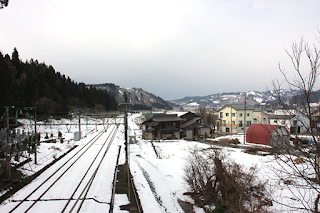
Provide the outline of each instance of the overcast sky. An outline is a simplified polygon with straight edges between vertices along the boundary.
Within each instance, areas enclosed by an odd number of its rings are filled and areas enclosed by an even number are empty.
[[[146,0],[27,0],[10,0],[8,6],[0,11],[0,52],[10,55],[16,46],[22,61],[33,59],[51,65],[58,71],[79,83],[83,82],[87,84],[113,83],[122,87],[139,87],[167,100],[182,98],[186,96],[202,96],[222,92],[265,91],[273,78],[282,79],[277,65],[280,61],[287,72],[291,72],[292,66],[283,48],[290,48],[291,43],[303,37],[311,43],[315,42],[314,38],[320,25],[320,0]]]

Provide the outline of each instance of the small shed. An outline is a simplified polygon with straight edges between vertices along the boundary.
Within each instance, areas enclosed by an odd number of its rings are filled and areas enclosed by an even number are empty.
[[[285,127],[277,125],[259,124],[252,124],[248,129],[246,135],[246,142],[251,143],[267,145],[273,147],[281,147],[289,145],[290,137],[288,130]]]

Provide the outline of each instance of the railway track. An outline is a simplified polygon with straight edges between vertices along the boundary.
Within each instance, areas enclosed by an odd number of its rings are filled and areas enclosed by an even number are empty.
[[[26,194],[20,199],[11,200],[10,203],[15,205],[7,212],[37,212],[41,209],[44,210],[43,205],[48,206],[48,200],[50,203],[50,208],[45,212],[82,212],[83,205],[88,207],[92,204],[92,202],[104,205],[104,209],[107,204],[109,209],[110,203],[106,198],[103,202],[90,194],[90,189],[99,187],[99,184],[95,184],[95,179],[100,169],[102,168],[106,161],[112,161],[114,157],[107,159],[106,156],[118,131],[118,125],[112,125],[112,127],[103,130],[96,134],[96,136],[72,155],[69,159],[58,168],[54,170],[35,188],[31,192]],[[61,189],[61,193],[57,194],[57,190],[55,188]],[[70,182],[70,176],[74,177],[74,181]],[[68,189],[62,190],[64,185]],[[112,185],[112,179],[109,184]],[[81,168],[81,172],[77,171]],[[120,153],[120,146],[119,148],[119,155]]]
[[[106,155],[116,135],[118,129],[118,125],[113,132],[114,133],[110,134],[108,138],[105,142],[104,146],[111,135],[111,139],[110,139],[108,144],[98,165],[94,171],[86,185],[83,189],[80,194],[71,208],[68,212],[73,212],[73,210],[75,210],[78,204],[78,206],[77,211],[75,212],[80,212],[80,210],[87,197],[89,191],[100,167],[105,158]],[[73,197],[73,196],[78,188],[78,187],[70,198],[69,201],[74,198]],[[64,208],[62,212],[64,212],[66,209],[69,203],[67,203]],[[83,180],[86,175],[87,175],[90,168],[89,168],[84,176],[82,180]],[[93,163],[89,166],[91,167],[94,162],[91,162]],[[82,201],[79,204],[78,203],[80,200]],[[80,182],[78,186],[81,184]],[[119,153],[120,155],[120,150]]]

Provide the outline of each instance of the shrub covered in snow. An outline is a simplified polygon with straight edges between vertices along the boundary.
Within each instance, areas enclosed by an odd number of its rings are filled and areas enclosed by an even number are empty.
[[[266,191],[266,183],[259,180],[257,176],[257,168],[255,167],[246,168],[226,156],[226,154],[217,148],[208,148],[210,149],[193,150],[189,158],[186,166],[184,170],[185,171],[184,180],[187,185],[188,193],[194,200],[196,204],[210,212],[261,212],[268,212],[268,207],[272,206],[272,201],[268,197]]]

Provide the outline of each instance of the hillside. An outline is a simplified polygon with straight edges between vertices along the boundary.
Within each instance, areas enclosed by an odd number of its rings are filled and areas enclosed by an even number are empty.
[[[213,108],[218,109],[228,104],[240,104],[245,102],[245,92],[231,92],[229,93],[220,93],[204,96],[200,96],[186,97],[179,99],[173,100],[169,102],[174,108],[183,108],[184,110],[188,110],[198,108],[199,106],[209,108]],[[247,105],[258,108],[261,107],[267,107],[272,106],[277,104],[274,97],[270,93],[266,91],[264,92],[250,91],[246,93],[247,95]],[[285,90],[281,90],[281,94],[285,99],[287,101],[291,100],[291,98],[298,94],[297,91]]]
[[[24,109],[24,107],[37,107],[37,116],[49,116],[53,115],[60,116],[66,116],[75,109],[98,110],[113,110],[117,109],[117,103],[113,97],[103,90],[98,90],[93,87],[87,89],[84,83],[76,83],[69,77],[67,77],[59,72],[56,72],[53,66],[40,63],[36,60],[30,59],[29,61],[23,62],[19,59],[19,53],[15,47],[11,57],[7,53],[4,57],[0,51],[0,113],[3,114],[4,110],[4,106],[14,106],[14,111]]]
[[[109,94],[115,98],[118,103],[123,103],[125,102],[125,98],[124,94],[126,93],[128,98],[128,102],[132,103],[133,105],[133,109],[145,110],[158,109],[164,109],[168,110],[172,109],[168,102],[159,97],[154,95],[154,94],[147,92],[140,88],[122,88],[114,84],[108,83],[104,83],[106,84],[99,84],[89,85],[95,87],[98,89],[102,89],[107,90]]]

